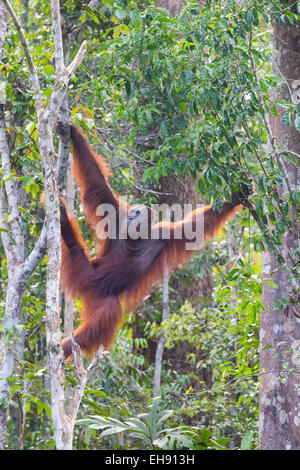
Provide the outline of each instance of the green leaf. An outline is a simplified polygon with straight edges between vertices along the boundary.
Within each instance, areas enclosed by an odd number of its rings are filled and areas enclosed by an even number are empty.
[[[24,177],[23,182],[23,184],[26,188],[26,186],[30,186],[35,180],[35,176],[31,175]]]
[[[100,24],[100,22],[97,16],[94,12],[90,10],[90,11],[87,12],[90,17],[96,24]]]
[[[140,13],[137,11],[133,11],[129,13],[131,14],[130,15],[131,21],[135,29],[139,30],[142,24],[142,19]]]
[[[223,288],[219,291],[217,296],[218,300],[219,300],[225,297],[226,295],[227,297],[230,293],[231,292],[229,287],[225,287]]]
[[[121,8],[117,8],[115,12],[115,16],[119,19],[117,20],[123,20],[127,15],[127,14],[125,10]]]
[[[120,28],[123,34],[127,34],[125,35],[129,34],[130,31],[129,30],[128,26],[126,24],[122,23],[121,25],[120,23]]]
[[[270,108],[271,113],[274,117],[278,117],[278,113],[277,108],[275,104],[272,104]]]
[[[263,214],[263,203],[262,199],[259,199],[256,204],[256,211],[259,216],[262,216]]]
[[[150,449],[152,446],[152,441],[148,436],[135,432],[130,432],[130,437],[135,438],[141,439],[144,443],[148,445]]]
[[[43,66],[43,69],[46,74],[46,75],[51,76],[53,75],[54,71],[54,66],[50,64],[47,64]]]
[[[240,268],[236,267],[237,268],[234,268],[230,271],[228,275],[228,279],[232,280],[238,278],[240,272]]]
[[[292,193],[291,191],[290,197],[294,203],[295,202],[296,204],[300,204],[300,191],[298,190],[292,190]]]
[[[43,402],[39,400],[38,402],[37,409],[37,413],[40,414],[41,414],[41,411],[42,413],[44,407],[44,403]]]
[[[127,428],[114,426],[112,427],[110,427],[105,430],[101,432],[101,437],[105,437],[104,436],[116,434],[124,431]],[[98,429],[96,424],[95,426],[93,426],[94,429]]]
[[[114,29],[113,36],[113,38],[116,38],[114,39],[118,38],[121,32],[121,28],[120,25],[117,25]]]
[[[262,350],[264,350],[269,349],[273,347],[272,344],[267,344],[263,346]]]
[[[269,280],[270,281],[266,281],[267,284],[277,289],[280,287],[274,282]]]
[[[289,118],[291,118],[290,114],[286,112],[282,116],[282,121],[283,127],[290,127],[291,123],[291,119]]]
[[[256,240],[254,243],[254,247],[255,251],[260,252],[265,250],[264,245],[262,241],[260,240]]]
[[[180,108],[183,113],[186,113],[188,108],[187,109],[187,104],[185,102],[181,101],[179,103]]]
[[[243,438],[241,442],[241,450],[251,450],[252,445],[253,431],[248,430]]]
[[[149,433],[149,429],[141,419],[135,418],[129,418],[126,422],[126,423],[130,429],[133,429],[139,432],[148,434]]]
[[[297,116],[294,121],[295,128],[300,132],[300,116]]]
[[[168,130],[167,126],[166,121],[162,121],[161,125],[160,126],[160,133],[161,137],[168,137]]]
[[[156,424],[157,426],[167,420],[174,412],[173,410],[164,410],[159,413],[160,418],[158,420]]]
[[[276,100],[276,103],[281,107],[286,109],[290,108],[291,104],[290,101],[288,101],[283,99],[280,99]]]
[[[9,223],[14,219],[14,215],[12,214],[4,213],[4,219],[6,223]]]

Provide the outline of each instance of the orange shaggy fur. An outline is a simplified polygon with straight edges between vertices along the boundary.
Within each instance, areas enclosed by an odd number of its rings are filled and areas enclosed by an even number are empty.
[[[193,225],[199,212],[203,212],[204,224],[204,240],[213,237],[216,233],[241,207],[236,200],[232,202],[224,202],[222,213],[214,212],[210,205],[192,212],[183,220],[169,225],[171,236],[169,240],[160,239],[136,240],[137,249],[130,247],[124,239],[106,240],[96,257],[90,260],[76,220],[68,215],[62,202],[61,207],[62,255],[62,288],[73,297],[81,297],[83,305],[81,314],[82,323],[74,332],[75,338],[85,353],[91,355],[95,353],[101,344],[108,349],[114,341],[116,332],[122,321],[122,308],[129,310],[136,306],[150,290],[153,284],[161,279],[166,265],[171,269],[186,263],[194,252],[185,249],[186,238],[177,239],[173,236],[175,227],[182,227],[190,220]],[[86,217],[89,222],[94,228],[100,219],[96,215],[96,209],[99,204],[108,203],[113,205],[118,213],[128,211],[128,207],[109,186],[108,181],[110,170],[105,161],[91,149],[82,133],[72,123],[71,128],[71,137],[73,146],[74,174],[80,189]],[[71,341],[68,337],[63,343],[64,354],[67,359],[72,354]],[[161,222],[156,227],[159,231],[166,222]]]

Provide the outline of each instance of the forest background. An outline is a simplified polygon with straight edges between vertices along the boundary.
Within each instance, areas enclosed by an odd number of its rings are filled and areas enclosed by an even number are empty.
[[[13,3],[0,1],[0,140],[1,166],[0,219],[1,238],[0,347],[0,448],[13,449],[300,449],[299,353],[299,200],[300,113],[298,91],[300,84],[300,35],[298,2],[222,0],[218,2],[105,0],[95,2],[19,0]],[[65,194],[69,210],[75,213],[92,254],[96,247],[85,221],[77,188],[73,182],[68,139],[60,139],[52,129],[59,111],[61,119],[72,119],[85,131],[93,148],[108,160],[113,170],[112,187],[131,202],[153,203],[212,203],[216,211],[242,183],[252,181],[255,189],[243,210],[185,268],[166,277],[134,312],[127,312],[111,353],[92,362],[61,364],[60,330],[67,335],[78,321],[79,301],[72,302],[59,291],[60,240],[58,203],[59,191]],[[45,210],[39,200],[44,190]]]

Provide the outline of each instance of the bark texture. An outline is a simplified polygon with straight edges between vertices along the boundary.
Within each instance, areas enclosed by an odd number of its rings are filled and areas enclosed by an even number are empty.
[[[300,388],[299,383],[300,361],[300,318],[295,315],[294,295],[286,272],[278,262],[276,254],[269,252],[264,252],[262,263],[262,273],[263,289],[262,300],[267,310],[261,314],[260,343],[261,352],[260,359],[260,366],[262,375],[260,389],[260,450],[300,450]],[[276,22],[274,32],[274,54],[275,62],[274,73],[278,75],[278,68],[286,83],[279,95],[273,98],[289,99],[293,81],[300,79],[300,57],[299,53],[300,37],[300,24],[292,25],[287,21],[283,23]],[[293,123],[290,127],[283,127],[282,118],[282,108],[278,108],[279,114],[277,118],[270,116],[270,124],[273,137],[280,146],[300,155],[300,134],[295,128]],[[282,198],[291,189],[299,188],[299,183],[297,166],[286,160],[282,160],[283,165],[284,185],[280,190]],[[296,248],[295,241],[287,231],[282,238],[282,245],[280,249],[285,259],[289,259],[288,252]],[[286,296],[289,300],[289,305],[282,311],[273,304]],[[268,284],[270,279],[278,285],[277,289]],[[291,10],[295,12],[296,4],[290,1]],[[293,207],[290,212],[293,221],[296,215]]]
[[[54,434],[57,449],[71,449],[73,428],[75,418],[73,413],[68,413],[65,408],[64,381],[64,363],[61,346],[59,305],[60,257],[61,259],[60,238],[59,190],[59,173],[53,141],[53,126],[66,93],[68,81],[83,59],[87,44],[83,43],[74,59],[68,67],[64,66],[63,46],[60,11],[60,4],[58,0],[51,0],[52,25],[56,78],[54,88],[48,103],[44,106],[38,75],[32,57],[27,37],[9,0],[2,0],[12,19],[25,54],[31,78],[37,114],[37,134],[44,177],[45,199],[45,223],[40,237],[30,255],[24,260],[24,237],[18,205],[16,181],[11,176],[10,156],[5,131],[6,127],[4,113],[0,111],[0,145],[3,174],[5,178],[4,188],[0,187],[0,226],[8,231],[1,233],[7,259],[8,273],[8,284],[4,320],[6,328],[12,330],[15,337],[19,318],[21,300],[28,278],[43,255],[46,244],[48,257],[47,268],[46,317],[46,333],[51,389],[51,404]],[[4,446],[7,416],[7,401],[9,397],[14,363],[14,348],[11,339],[12,333],[8,332],[9,339],[1,337],[0,352],[0,390],[1,400],[4,404],[0,411],[0,447]],[[5,218],[4,213],[10,214],[9,224]],[[0,22],[0,37],[4,29]],[[78,410],[77,403],[74,409]]]
[[[156,2],[156,6],[159,7],[164,8],[168,10],[171,16],[175,16],[175,15],[179,14],[180,11],[183,4],[184,3],[180,0],[159,0]]]

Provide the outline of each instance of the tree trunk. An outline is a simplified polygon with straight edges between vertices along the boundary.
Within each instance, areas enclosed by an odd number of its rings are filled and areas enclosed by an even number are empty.
[[[4,114],[4,106],[0,103],[0,143],[1,167],[5,181],[0,190],[0,225],[5,231],[1,232],[3,245],[6,257],[8,277],[4,312],[3,327],[0,342],[0,396],[2,403],[0,411],[0,449],[4,448],[8,408],[9,404],[11,387],[11,377],[13,373],[16,350],[16,345],[18,334],[17,327],[18,327],[21,302],[25,287],[26,282],[22,282],[22,264],[24,261],[25,252],[24,245],[24,236],[20,214],[18,206],[18,188],[16,179],[11,177],[12,171],[11,158],[9,144],[7,139],[5,115]],[[5,217],[7,215],[12,218],[11,223],[7,223]]]
[[[2,48],[5,40],[6,34],[7,25],[8,17],[8,13],[2,1],[0,4],[0,57],[1,59]]]
[[[174,276],[170,280],[170,286],[172,290],[170,297],[177,305],[179,309],[187,299],[195,309],[202,309],[204,304],[209,304],[212,294],[212,283],[211,274],[208,270],[202,278],[186,279],[183,282]],[[183,208],[185,204],[193,204],[195,208],[200,201],[198,193],[195,188],[195,180],[191,177],[184,177],[179,181],[171,175],[161,180],[159,190],[166,193],[170,187],[175,196],[161,196],[159,199],[159,204],[167,203],[168,205],[179,204]],[[205,381],[207,386],[211,386],[211,376],[210,369],[207,368],[202,371],[195,369],[195,364],[186,360],[188,354],[195,354],[197,358],[203,357],[203,352],[187,342],[177,344],[174,348],[165,351],[164,355],[165,359],[171,361],[171,366],[178,374],[186,374],[192,371],[199,379],[199,381]],[[197,386],[196,381],[192,385]]]
[[[72,430],[82,394],[75,391],[76,406],[67,414],[65,408],[64,383],[64,360],[62,355],[59,309],[59,290],[61,251],[60,247],[59,174],[52,133],[53,125],[64,98],[69,80],[83,59],[87,44],[83,43],[74,59],[67,68],[64,64],[62,35],[61,30],[60,4],[58,0],[51,0],[52,25],[56,79],[52,94],[45,108],[44,105],[38,77],[25,33],[12,6],[8,0],[3,0],[12,18],[25,54],[31,76],[37,115],[37,134],[44,176],[45,202],[45,223],[40,237],[30,255],[24,261],[24,238],[22,228],[22,220],[19,213],[17,191],[10,167],[10,155],[5,133],[6,129],[4,113],[0,106],[0,144],[3,175],[5,179],[4,188],[0,187],[0,225],[7,230],[1,233],[7,259],[8,279],[7,303],[4,316],[7,327],[11,329],[17,325],[22,295],[29,277],[43,255],[46,244],[48,257],[47,266],[46,317],[46,335],[51,387],[51,405],[54,435],[57,449],[72,449]],[[1,387],[3,391],[1,413],[6,413],[6,403],[9,394],[10,380],[14,359],[11,345],[6,339],[1,341],[0,356],[0,370],[5,380],[0,381]],[[0,416],[0,440],[3,446],[6,427],[6,416]],[[4,215],[7,209],[12,218],[7,225]],[[0,21],[0,37],[3,37],[3,28]]]
[[[260,449],[265,450],[300,450],[300,402],[299,398],[300,336],[300,319],[295,314],[295,295],[291,293],[291,286],[287,274],[279,263],[276,254],[265,250],[262,261],[262,279],[263,285],[262,300],[266,308],[261,317],[260,340],[260,366],[262,375],[260,389]],[[300,74],[300,57],[299,53],[300,33],[299,21],[295,26],[286,21],[282,23],[276,22],[274,32],[274,74],[278,75],[278,69],[291,88],[294,81],[299,80]],[[295,128],[293,123],[290,127],[283,127],[282,116],[284,111],[280,107],[278,118],[270,117],[270,124],[273,137],[287,149],[300,155],[300,134]],[[289,161],[283,160],[285,185],[279,189],[282,199],[288,191],[297,187],[297,167]],[[280,249],[285,259],[289,259],[287,252],[296,248],[294,240],[287,231],[282,238],[282,244]],[[282,311],[273,303],[286,297],[289,302],[286,308]],[[289,88],[285,85],[279,95],[273,98],[290,99]],[[296,2],[290,1],[291,11],[296,12]],[[268,283],[270,279],[278,285],[277,289]],[[293,221],[296,215],[290,208],[290,215]]]
[[[180,0],[159,0],[156,2],[156,6],[159,7],[164,8],[168,10],[171,16],[175,16],[175,15],[179,14],[180,11],[183,4],[184,3]]]
[[[60,194],[63,194],[64,183],[66,180],[66,202],[68,213],[74,216],[74,205],[75,197],[74,180],[72,166],[72,155],[70,152],[70,132],[67,132],[60,136],[59,145],[59,166],[58,173]],[[64,297],[64,336],[69,336],[73,330],[74,308],[72,299],[66,295]],[[65,18],[62,33],[64,60],[65,65],[68,65],[70,60],[70,26],[69,21]],[[69,110],[68,95],[66,94],[62,103],[59,115],[59,119],[65,126],[67,130],[70,117],[69,116]]]
[[[12,333],[7,333],[8,338],[6,338],[4,334],[1,339],[0,352],[0,375],[1,379],[0,384],[0,394],[2,403],[0,415],[0,449],[4,449],[7,424],[8,411],[11,389],[11,378],[13,373],[14,367],[16,340],[20,309],[23,292],[23,286],[19,285],[16,282],[12,281],[8,283],[7,288],[5,310],[3,323],[8,331],[14,332]]]
[[[68,213],[73,216],[74,214],[75,189],[74,184],[74,179],[72,167],[72,156],[70,153],[69,158],[69,164],[67,169],[66,188],[66,202]],[[73,299],[65,295],[65,300],[64,323],[64,333],[65,337],[70,336],[70,335],[74,328],[74,308]]]
[[[155,355],[155,367],[154,376],[153,391],[153,395],[156,395],[159,391],[161,383],[161,373],[162,363],[164,348],[166,340],[165,334],[166,333],[162,332],[157,347]],[[169,304],[169,271],[166,267],[164,270],[163,283],[163,307],[162,322],[168,317],[170,311]]]

